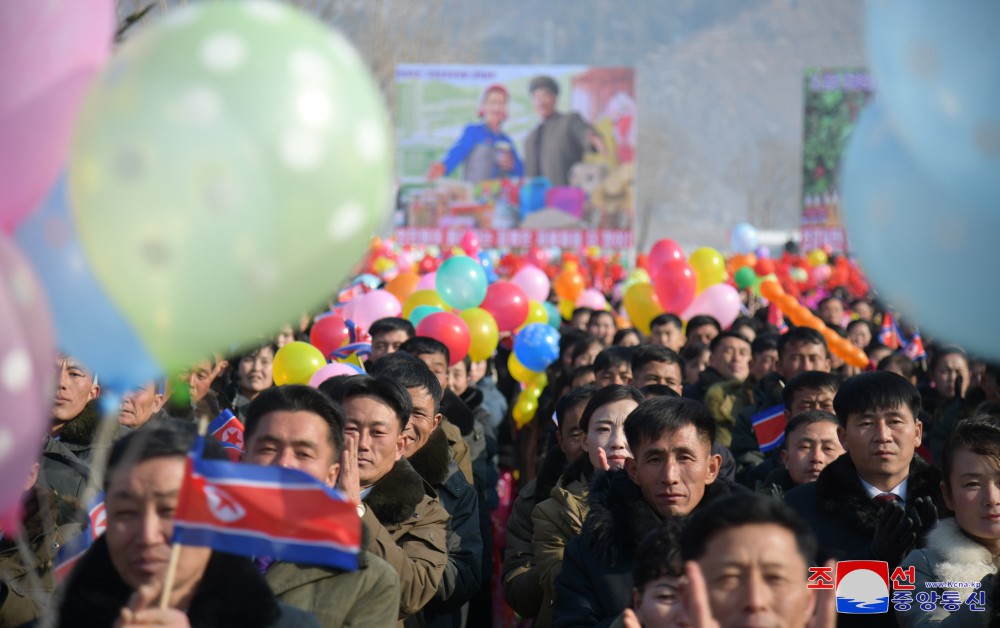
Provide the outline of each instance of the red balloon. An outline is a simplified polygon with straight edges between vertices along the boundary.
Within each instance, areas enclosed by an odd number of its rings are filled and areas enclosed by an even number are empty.
[[[499,331],[513,331],[521,325],[527,318],[529,311],[529,300],[522,288],[509,281],[497,281],[489,286],[486,297],[479,307],[490,313],[496,320]]]
[[[350,342],[350,333],[343,318],[336,315],[330,315],[317,320],[313,325],[310,332],[310,343],[319,350],[327,359],[332,352]]]
[[[665,312],[680,315],[693,301],[697,292],[697,278],[693,269],[685,259],[667,261],[662,265],[652,280],[657,299]]]
[[[538,246],[532,246],[525,256],[525,262],[531,264],[540,269],[544,269],[545,266],[548,260],[546,254]]]
[[[754,268],[755,273],[760,277],[766,276],[775,272],[775,265],[772,259],[763,258],[758,260]]]
[[[462,318],[452,312],[437,312],[424,317],[416,327],[416,335],[433,338],[443,343],[449,349],[450,365],[453,365],[467,357],[471,342],[471,336],[467,325]]]
[[[648,264],[647,269],[652,273],[658,273],[666,262],[679,260],[684,261],[686,257],[681,247],[674,241],[670,239],[662,239],[655,243],[648,256]]]

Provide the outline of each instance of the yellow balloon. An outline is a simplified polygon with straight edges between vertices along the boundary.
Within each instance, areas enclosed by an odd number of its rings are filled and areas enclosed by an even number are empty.
[[[813,267],[820,266],[828,263],[828,257],[825,251],[821,249],[813,249],[807,254],[807,259]]]
[[[560,299],[558,305],[559,312],[562,319],[567,321],[571,319],[575,308],[574,302],[566,299]]]
[[[529,383],[533,381],[538,377],[539,373],[531,370],[526,367],[517,359],[515,354],[511,351],[508,361],[508,369],[512,377],[517,381],[523,383]]]
[[[467,323],[471,340],[468,356],[473,361],[484,360],[491,356],[496,349],[499,341],[499,333],[497,324],[493,316],[485,310],[480,308],[470,308],[463,311],[458,315]]]
[[[518,429],[522,428],[526,425],[533,419],[538,407],[537,400],[529,396],[525,396],[522,391],[516,402],[512,411],[512,416]]]
[[[543,387],[537,385],[537,383],[532,383],[525,388],[523,392],[535,399],[539,399],[543,391]]]
[[[632,325],[645,335],[649,335],[651,331],[650,325],[653,319],[664,312],[657,299],[652,284],[648,283],[635,283],[623,294],[623,303]]]
[[[402,317],[408,319],[413,310],[417,307],[424,305],[438,307],[446,311],[450,310],[435,290],[419,290],[410,295],[406,300],[403,306],[402,313]]]
[[[527,325],[534,323],[539,323],[548,324],[548,312],[542,304],[536,301],[529,300],[529,312],[527,317],[524,322],[516,331],[518,331]]]
[[[708,287],[723,282],[726,278],[726,266],[724,257],[716,250],[709,247],[701,247],[692,254],[688,262],[697,276],[697,289],[699,293]]]
[[[320,350],[308,343],[300,341],[293,341],[280,348],[274,357],[272,371],[274,383],[279,386],[291,384],[308,384],[311,376],[328,363]]]

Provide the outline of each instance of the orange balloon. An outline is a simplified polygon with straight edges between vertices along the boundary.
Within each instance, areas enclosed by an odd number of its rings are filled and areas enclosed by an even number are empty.
[[[796,305],[789,310],[783,312],[789,317],[793,324],[799,327],[808,326],[806,322],[811,315],[808,309],[796,303]]]
[[[420,277],[416,272],[408,271],[399,274],[386,284],[384,289],[396,297],[400,303],[404,303],[409,296],[415,292]]]
[[[560,297],[575,303],[585,288],[583,277],[577,271],[566,268],[557,276],[554,287],[556,294]]]
[[[772,280],[762,281],[759,287],[759,291],[761,296],[769,300],[769,301],[777,303],[780,296],[784,294],[784,291],[778,282]],[[778,305],[780,310],[781,308],[780,303]]]
[[[803,321],[802,326],[808,327],[821,332],[821,334],[823,329],[829,329],[823,321],[806,308],[802,308],[806,310],[806,315]]]

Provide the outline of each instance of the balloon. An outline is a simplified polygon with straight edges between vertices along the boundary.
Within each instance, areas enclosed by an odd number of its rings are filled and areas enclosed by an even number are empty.
[[[497,281],[498,277],[494,265],[493,259],[487,252],[480,251],[477,257],[486,274],[487,280],[490,283]]]
[[[405,302],[409,296],[415,292],[420,278],[417,273],[410,271],[403,271],[386,284],[384,289],[395,296],[401,303]]]
[[[486,297],[480,306],[492,315],[497,322],[498,328],[501,332],[515,330],[523,324],[528,315],[529,309],[529,300],[524,292],[519,286],[507,281],[499,281],[489,286]]]
[[[782,288],[778,282],[774,280],[765,280],[760,283],[759,288],[760,295],[768,300],[768,301],[775,302],[784,292]]]
[[[0,235],[0,330],[0,396],[3,400],[3,410],[0,414],[0,515],[18,507],[28,475],[39,454],[39,448],[49,431],[54,385],[56,354],[52,336],[52,323],[44,293],[26,260],[6,236]]]
[[[814,267],[812,270],[812,279],[817,283],[821,284],[829,280],[832,275],[832,268],[827,264],[822,264]]]
[[[415,307],[408,317],[408,320],[416,327],[423,319],[432,314],[445,311],[443,308],[430,305],[421,305],[416,307]]]
[[[369,273],[365,273],[358,276],[351,282],[351,286],[362,286],[367,291],[378,289],[378,287],[381,282],[377,276]]]
[[[653,285],[658,301],[663,310],[676,314],[684,311],[695,298],[698,282],[693,269],[686,260],[669,260],[663,264],[655,274]]]
[[[546,301],[549,295],[551,285],[548,277],[545,272],[534,266],[530,265],[526,265],[516,272],[510,281],[522,288],[530,300],[541,302]]]
[[[480,308],[470,308],[458,314],[466,324],[470,335],[470,345],[468,355],[472,361],[484,360],[490,357],[496,349],[499,341],[499,332],[496,322],[490,313]]]
[[[38,207],[57,178],[66,160],[77,111],[91,80],[110,56],[115,18],[114,3],[110,0],[81,0],[63,4],[13,0],[0,3],[0,40],[3,51],[0,55],[0,202],[0,231],[9,234],[20,221]]]
[[[471,338],[469,328],[463,319],[457,315],[449,312],[441,312],[431,314],[423,319],[416,327],[416,332],[418,336],[430,337],[438,340],[448,347],[450,356],[449,366],[460,362],[468,355],[471,344]]]
[[[432,306],[444,310],[447,306],[435,290],[418,290],[412,294],[405,302],[401,312],[402,317],[410,319],[413,312],[417,307],[424,306]]]
[[[529,309],[527,317],[520,327],[521,328],[529,324],[542,323],[547,325],[549,322],[549,314],[545,307],[540,303],[536,301],[529,301]]]
[[[689,262],[697,278],[697,289],[699,293],[703,291],[710,286],[717,284],[725,280],[726,274],[724,259],[720,253],[714,249],[707,247],[701,247],[691,255]]]
[[[828,261],[828,257],[825,251],[821,249],[814,249],[807,254],[807,259],[810,265],[814,267],[818,267],[822,265],[826,265]]]
[[[664,312],[657,299],[652,285],[647,283],[638,283],[630,287],[625,293],[623,299],[624,306],[632,325],[645,335],[649,335],[651,331],[650,325],[653,319]]]
[[[337,362],[333,362],[323,366],[312,375],[309,380],[308,385],[317,389],[321,383],[333,377],[345,375],[356,375],[360,373],[359,369],[349,364]]]
[[[754,267],[755,274],[759,276],[766,276],[775,272],[775,264],[771,259],[765,258],[759,259]]]
[[[548,301],[541,303],[546,310],[548,318],[548,324],[557,330],[561,327],[562,319],[558,306]]]
[[[400,316],[401,312],[401,305],[394,295],[384,290],[377,290],[361,296],[360,300],[353,313],[353,321],[366,332],[375,321],[383,318]]]
[[[762,259],[770,259],[771,255],[770,249],[766,246],[762,245],[757,247],[754,253],[757,258]]]
[[[153,380],[161,375],[161,369],[132,325],[125,320],[119,310],[111,301],[86,260],[69,210],[65,177],[60,177],[41,208],[25,220],[16,230],[16,241],[32,264],[49,299],[57,342],[62,351],[78,360],[98,375],[103,389],[123,393]]]
[[[530,370],[540,372],[559,357],[559,333],[546,324],[534,323],[525,327],[516,336],[514,342],[514,353],[520,363]]]
[[[575,309],[575,305],[574,302],[564,299],[560,299],[557,307],[559,311],[562,320],[568,321],[572,319],[573,313]]]
[[[543,268],[548,263],[548,259],[544,251],[542,251],[538,246],[532,246],[525,256],[525,262],[538,268]]]
[[[293,341],[280,348],[275,355],[272,368],[274,383],[279,386],[291,384],[308,384],[312,376],[327,363],[323,353],[315,347],[307,343],[299,341]]]
[[[685,320],[690,320],[693,316],[701,314],[709,315],[715,318],[724,329],[729,327],[738,316],[740,312],[741,302],[738,291],[730,285],[721,283],[710,286],[697,296],[681,317]]]
[[[508,358],[508,371],[515,380],[522,383],[528,383],[536,380],[542,374],[529,369],[518,360],[515,353],[511,352]]]
[[[315,321],[310,331],[310,343],[318,349],[325,357],[329,357],[333,351],[345,345],[350,343],[350,333],[344,319],[335,315],[327,315]]]
[[[435,282],[437,291],[445,303],[451,307],[460,310],[479,306],[482,302],[486,295],[488,284],[484,270],[476,259],[463,255],[449,258],[438,269]]]
[[[757,283],[758,277],[752,268],[745,266],[736,271],[734,278],[734,280],[738,287],[742,289],[748,289],[753,287]]]
[[[464,234],[461,241],[461,247],[465,254],[473,258],[477,256],[479,252],[479,241],[475,232],[471,230],[467,230]]]
[[[557,277],[554,286],[554,290],[559,297],[573,302],[584,292],[584,281],[582,276],[578,271],[567,266]]]
[[[599,291],[594,289],[588,289],[583,291],[577,299],[575,303],[577,307],[586,307],[593,310],[605,310],[608,305],[607,301],[603,294]]]
[[[730,243],[731,247],[735,252],[743,254],[748,254],[752,252],[757,248],[758,238],[757,230],[751,225],[747,223],[738,223],[732,230],[730,237]]]
[[[519,396],[512,410],[512,416],[518,429],[522,428],[526,425],[533,419],[538,407],[537,400],[529,395],[519,395]]]
[[[895,304],[901,311],[941,340],[975,348],[977,354],[1000,359],[1000,335],[995,332],[994,314],[1000,307],[1000,292],[988,287],[997,285],[992,255],[1000,228],[1000,214],[993,203],[979,204],[967,198],[952,196],[919,171],[892,134],[876,102],[863,113],[845,152],[842,176],[842,212],[852,246],[871,281],[885,302]],[[894,237],[884,237],[890,228]]]
[[[366,251],[370,236],[385,223],[393,196],[390,134],[381,93],[347,40],[304,13],[279,3],[198,3],[172,10],[168,16],[137,31],[121,45],[81,107],[72,146],[69,175],[71,204],[87,258],[112,299],[167,370],[180,369],[208,353],[250,343],[324,301]]]
[[[428,290],[436,291],[436,271],[422,275],[418,282],[416,288],[417,291]]]
[[[661,239],[654,244],[648,256],[647,267],[652,273],[656,273],[667,261],[674,260],[682,260],[686,259],[683,249],[674,241],[670,239]]]
[[[878,3],[867,3],[866,36],[873,77],[877,86],[882,111],[900,146],[912,160],[914,171],[927,176],[943,193],[972,204],[995,208],[1000,194],[1000,116],[996,103],[1000,100],[1000,42],[995,27],[1000,23],[1000,4],[989,0],[971,0],[961,3],[961,11],[951,11],[947,6],[931,1],[886,0]]]

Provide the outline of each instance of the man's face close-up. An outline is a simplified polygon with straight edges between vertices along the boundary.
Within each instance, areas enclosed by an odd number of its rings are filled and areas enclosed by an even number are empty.
[[[688,515],[701,501],[708,485],[715,481],[721,465],[721,457],[711,454],[711,444],[699,434],[693,425],[688,424],[674,431],[665,431],[655,440],[642,443],[633,458],[626,463],[630,479],[638,485],[646,502],[663,518]]]
[[[360,484],[362,488],[371,486],[389,472],[402,456],[403,450],[403,438],[401,433],[399,420],[392,408],[379,398],[367,395],[346,398],[342,403],[345,416],[345,434],[354,434],[358,440],[358,464]]]
[[[335,486],[339,473],[339,461],[330,439],[330,428],[324,419],[316,413],[304,410],[295,411],[279,410],[267,414],[261,417],[247,445],[244,459],[247,463],[265,466],[275,466],[300,470],[330,486]]]
[[[156,384],[150,383],[140,388],[126,393],[123,397],[119,415],[119,422],[123,425],[134,428],[145,424],[155,412],[159,411],[163,404],[163,395],[158,392]]]
[[[100,391],[100,387],[95,384],[93,374],[81,364],[71,357],[63,357],[58,360],[56,365],[57,373],[57,388],[53,404],[52,415],[57,422],[67,422],[79,416],[88,402],[96,398]]]

